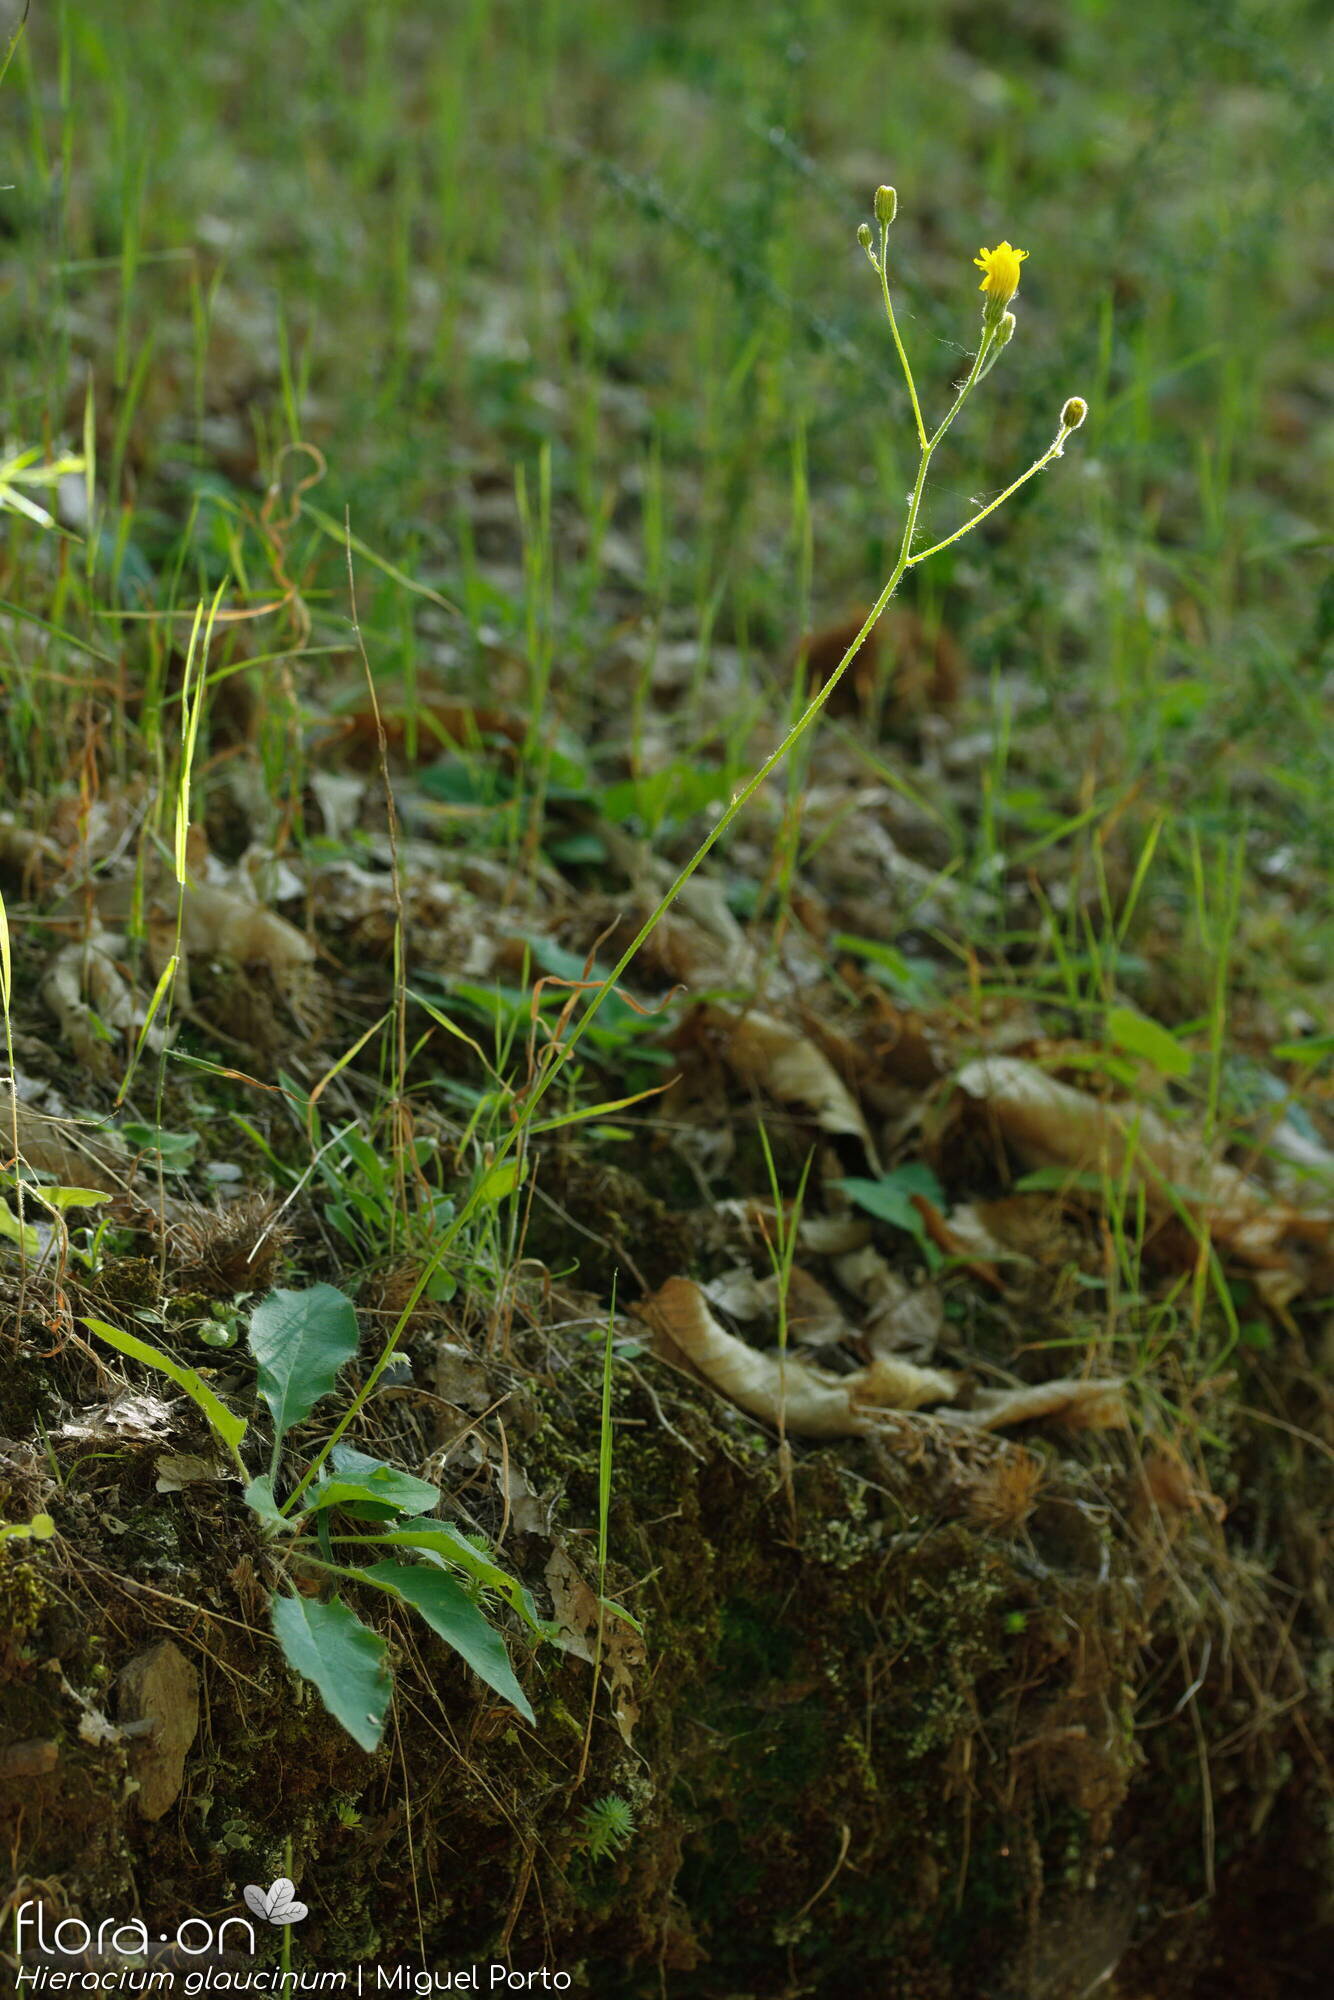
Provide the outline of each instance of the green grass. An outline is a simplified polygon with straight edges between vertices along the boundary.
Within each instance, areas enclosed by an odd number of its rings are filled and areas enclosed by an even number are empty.
[[[600,4],[379,14],[260,0],[244,9],[149,6],[132,41],[110,7],[48,9],[16,44],[1,165],[12,280],[0,307],[15,440],[86,453],[80,543],[11,514],[3,566],[4,774],[39,820],[91,749],[112,788],[148,772],[161,836],[188,775],[199,702],[185,718],[171,668],[200,604],[225,585],[236,650],[210,655],[209,700],[249,663],[260,697],[252,731],[267,783],[270,839],[308,838],[302,789],[311,719],[363,700],[347,654],[346,521],[360,556],[359,625],[374,689],[416,747],[423,687],[484,694],[499,650],[528,737],[492,816],[463,826],[529,873],[564,797],[602,810],[642,758],[646,675],[666,638],[698,649],[672,724],[681,773],[720,765],[714,659],[724,647],[741,717],[792,699],[791,642],[804,625],[871,597],[889,570],[912,467],[911,418],[853,230],[882,175],[902,190],[890,271],[925,408],[941,408],[973,330],[975,245],[1007,235],[1028,247],[1017,337],[930,467],[916,549],[946,538],[1044,447],[1066,394],[1087,394],[1092,413],[1067,461],[905,582],[919,612],[953,632],[995,730],[989,764],[928,802],[949,830],[952,873],[984,891],[966,942],[1073,1007],[1108,1005],[1118,985],[1173,1026],[1208,1016],[1212,1039],[1237,992],[1268,1021],[1318,1009],[1327,953],[1330,756],[1320,708],[1330,621],[1318,503],[1323,466],[1314,363],[1323,198],[1315,165],[1328,123],[1304,33],[1290,10],[1183,7],[1125,20],[1092,3],[1053,16],[812,4],[636,19]],[[1243,869],[1226,977],[1180,975],[1210,958],[1204,902],[1235,864]],[[780,936],[797,868],[804,751],[789,762],[787,819],[774,836]],[[921,790],[910,763],[860,743],[863,772]],[[1039,884],[1019,921],[993,891],[1007,867]],[[664,837],[667,790],[640,818],[650,842]],[[639,625],[639,668],[617,662],[621,636]],[[1133,934],[1114,906],[1134,875]],[[1300,938],[1264,911],[1301,907]]]
[[[1178,8],[1124,22],[1093,6],[1061,10],[1060,55],[969,10],[957,39],[937,8],[755,7],[721,27],[682,9],[652,26],[595,4],[530,11],[483,4],[385,22],[336,1],[317,10],[285,4],[147,10],[132,41],[111,8],[50,9],[20,42],[9,80],[4,199],[14,274],[2,311],[15,435],[78,442],[92,379],[98,496],[92,577],[72,549],[66,575],[37,582],[54,557],[16,529],[8,601],[152,675],[154,631],[115,613],[191,609],[231,565],[256,603],[272,593],[274,553],[257,530],[258,492],[290,442],[317,443],[330,469],[313,501],[402,570],[465,608],[461,679],[482,627],[508,635],[529,658],[528,701],[583,733],[594,676],[628,601],[701,645],[739,644],[757,703],[771,704],[808,605],[835,615],[884,574],[910,464],[911,425],[853,231],[880,176],[901,187],[895,277],[926,400],[939,403],[970,334],[973,250],[1005,233],[1032,249],[1002,393],[973,408],[925,494],[925,535],[936,540],[1044,445],[1067,392],[1092,401],[1078,461],[920,579],[918,601],[958,633],[978,679],[1022,671],[1058,717],[1075,698],[1095,708],[1099,796],[1188,796],[1202,832],[1216,838],[1244,816],[1250,840],[1328,850],[1318,706],[1320,444],[1314,390],[1322,103],[1289,12]],[[67,643],[33,660],[10,638],[8,762],[18,783],[54,780],[62,714],[75,726]],[[433,647],[424,604],[380,572],[361,610],[375,675],[410,693]],[[480,571],[460,530],[477,477],[527,492],[512,579]],[[302,522],[284,563],[318,617],[347,609],[337,550]],[[1025,836],[1057,773],[1048,766],[1004,802],[1007,842]],[[608,521],[639,558],[639,578],[608,572]]]

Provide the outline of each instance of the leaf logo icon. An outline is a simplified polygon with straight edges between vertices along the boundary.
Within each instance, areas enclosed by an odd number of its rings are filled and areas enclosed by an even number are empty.
[[[294,1884],[290,1879],[279,1877],[266,1892],[256,1885],[248,1885],[243,1891],[245,1904],[255,1916],[274,1925],[288,1925],[302,1921],[308,1915],[308,1906],[296,1900]]]

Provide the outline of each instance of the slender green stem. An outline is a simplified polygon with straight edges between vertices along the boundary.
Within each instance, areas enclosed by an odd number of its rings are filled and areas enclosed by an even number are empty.
[[[292,1926],[288,1924],[283,1927],[283,1936],[280,1957],[280,1970],[286,1983],[290,1977],[292,1937]],[[292,1867],[292,1840],[290,1831],[286,1837],[284,1851],[284,1872],[290,1882]]]
[[[888,225],[881,225],[879,268],[883,300],[894,344],[905,376],[916,426],[920,449],[925,451],[927,447],[927,436],[910,364],[898,330],[888,283],[887,269]]]
[[[975,356],[969,373],[949,411],[934,434],[922,447],[928,459],[939,444],[957,416],[963,404],[978,381],[983,363],[994,342],[994,329],[984,328],[982,339]]]
[[[526,1108],[532,1114],[604,1002],[707,855],[775,769],[810,730],[887,607],[910,561],[909,553],[931,457],[975,384],[993,335],[986,330],[968,375],[950,410],[932,437],[923,442],[921,460],[909,503],[900,550],[893,571],[839,663],[780,742],[733,799],[692,856],[688,860],[605,979],[593,993],[583,1013],[567,1034],[557,1060],[536,1080]],[[502,1144],[498,1159],[508,1150],[515,1135],[510,1135]]]
[[[613,1272],[611,1294],[604,1344],[600,1430],[598,1507],[598,1559],[599,1643],[602,1630],[602,1601],[605,1597],[610,1502],[612,1487],[613,1452],[612,1411],[612,1373],[613,1369],[617,1273]]]
[[[1063,428],[1052,446],[1017,479],[988,504],[945,539],[909,557],[906,567],[911,567],[950,546],[969,532],[1000,507],[1029,480],[1042,470],[1056,457],[1062,455],[1064,441],[1071,433]]]
[[[390,1595],[395,1594],[390,1587],[381,1582],[366,1569],[332,1562],[308,1553],[307,1543],[303,1540],[293,1546],[292,1553],[297,1556],[302,1565],[344,1580],[368,1585]]]
[[[538,1105],[569,1062],[574,1049],[651,934],[715,846],[780,763],[810,731],[886,609],[909,565],[924,558],[909,556],[932,455],[975,386],[994,340],[994,330],[986,327],[968,375],[943,421],[931,437],[927,437],[913,389],[913,403],[918,422],[921,459],[908,506],[900,549],[891,574],[840,661],[775,748],[742,787],[680,871],[605,978],[592,993],[582,1015],[571,1025],[548,1067],[537,1076],[525,1101],[521,1120],[500,1141],[491,1164],[491,1171],[526,1142]],[[394,1354],[422,1294],[481,1204],[483,1182],[479,1182],[439,1237],[366,1380],[325,1441],[309,1469],[282,1506],[289,1515],[338,1442],[369,1399]],[[896,343],[902,353],[886,285],[886,304]],[[1054,456],[1066,433],[1062,432],[1046,457]]]

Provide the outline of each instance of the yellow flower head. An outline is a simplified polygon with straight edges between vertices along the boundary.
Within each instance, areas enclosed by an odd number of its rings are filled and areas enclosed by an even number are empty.
[[[1007,305],[1018,289],[1020,277],[1020,264],[1030,253],[1015,248],[1007,240],[994,249],[982,248],[973,261],[985,273],[979,288],[987,293],[988,300],[1001,307]]]

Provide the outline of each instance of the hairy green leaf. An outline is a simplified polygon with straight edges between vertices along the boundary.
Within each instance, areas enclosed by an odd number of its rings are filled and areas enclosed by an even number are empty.
[[[462,1536],[451,1524],[439,1520],[418,1518],[404,1522],[372,1537],[334,1537],[340,1543],[355,1542],[367,1546],[415,1548],[440,1562],[462,1571],[480,1585],[504,1597],[533,1630],[545,1633],[546,1627],[537,1615],[530,1595],[521,1583]]]
[[[294,1521],[282,1513],[276,1502],[272,1474],[265,1473],[250,1481],[244,1490],[243,1499],[268,1527],[290,1533],[295,1527]]]
[[[324,1603],[299,1596],[278,1595],[272,1605],[272,1629],[290,1666],[315,1685],[328,1711],[365,1751],[375,1751],[381,1740],[392,1684],[385,1662],[386,1642],[361,1622],[338,1597]]]
[[[259,1367],[258,1387],[272,1414],[277,1440],[308,1416],[317,1401],[334,1387],[338,1372],[357,1352],[359,1334],[355,1308],[343,1293],[324,1283],[301,1290],[276,1289],[261,1301],[250,1318],[249,1345]]]
[[[503,1639],[456,1581],[438,1568],[382,1561],[367,1567],[361,1574],[410,1603],[430,1627],[453,1648],[484,1681],[531,1722],[535,1721],[534,1713],[513,1672]]]
[[[308,1491],[303,1501],[308,1512],[330,1507],[355,1508],[361,1503],[407,1515],[439,1504],[440,1489],[425,1481],[343,1444],[335,1445],[330,1453],[333,1470]]]
[[[922,1216],[913,1203],[912,1195],[921,1195],[938,1207],[944,1204],[944,1194],[940,1182],[930,1168],[920,1162],[910,1162],[875,1180],[853,1176],[837,1183],[854,1203],[868,1213],[912,1234],[925,1249],[928,1241]]]
[[[1108,1035],[1117,1046],[1146,1061],[1163,1076],[1183,1078],[1190,1075],[1193,1064],[1191,1053],[1166,1029],[1158,1023],[1130,1008],[1118,1007],[1110,1010],[1107,1019]]]

